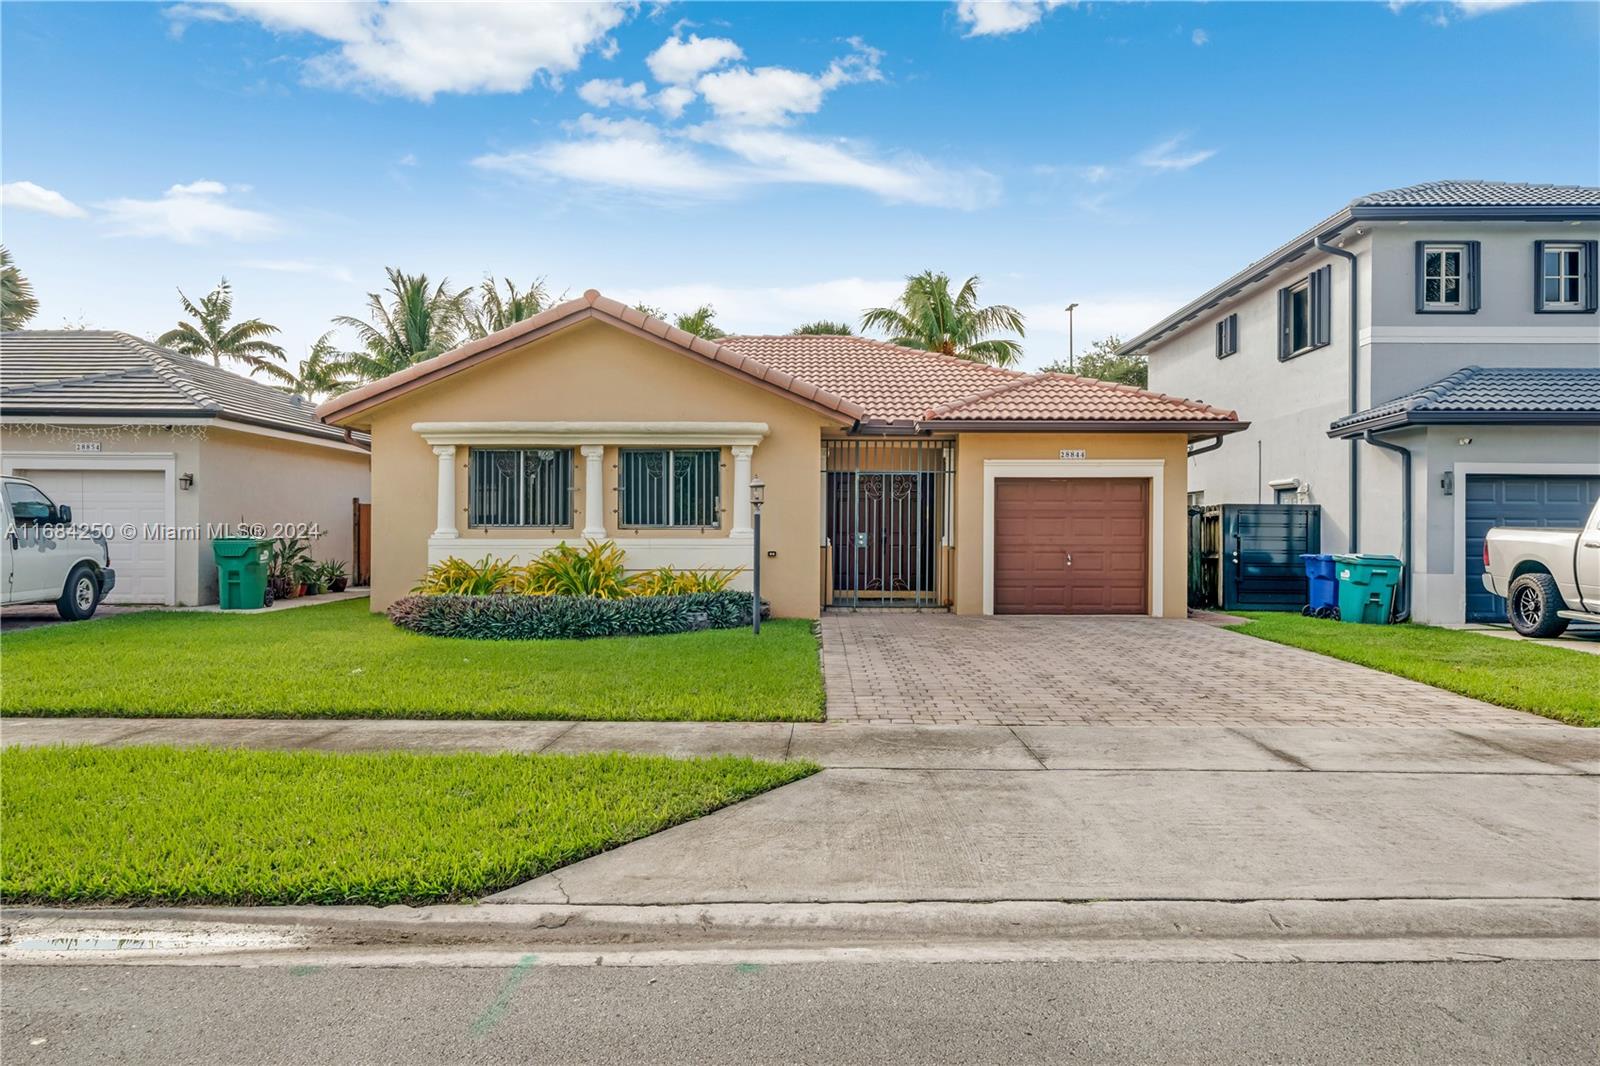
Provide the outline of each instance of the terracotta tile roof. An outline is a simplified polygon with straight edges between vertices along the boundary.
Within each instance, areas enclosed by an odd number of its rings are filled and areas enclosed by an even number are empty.
[[[748,335],[723,338],[723,345],[860,403],[872,421],[917,421],[931,408],[973,396],[977,393],[1024,378],[1021,373],[940,354],[908,348],[856,336],[818,335]]]
[[[687,333],[591,289],[580,298],[553,307],[532,318],[326,402],[316,412],[322,420],[351,422],[363,411],[404,392],[439,379],[588,318],[601,318],[793,397],[846,423],[911,428],[926,423],[1089,423],[1114,428],[1154,421],[1172,426],[1197,424],[1244,428],[1233,413],[1132,388],[1064,374],[1029,374],[860,337],[827,335],[740,335],[711,341]]]
[[[846,424],[861,420],[867,413],[859,404],[719,343],[696,336],[591,289],[576,299],[553,306],[531,318],[326,401],[317,410],[317,416],[327,422],[346,420],[382,402],[589,318],[601,318],[657,340],[697,358],[746,377],[831,414]]]
[[[1139,421],[1224,422],[1237,420],[1237,413],[1123,384],[1110,383],[1066,373],[1042,373],[1023,377],[973,396],[934,408],[924,416],[924,422],[1011,421],[1059,422],[1064,421],[1103,422]]]

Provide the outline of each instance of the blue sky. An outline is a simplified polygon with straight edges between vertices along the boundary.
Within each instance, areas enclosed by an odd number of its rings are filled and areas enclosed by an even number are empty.
[[[727,330],[766,333],[890,300],[904,274],[930,268],[983,277],[982,297],[1028,313],[1027,366],[1065,354],[1065,303],[1078,301],[1077,344],[1113,331],[1129,335],[1361,193],[1420,181],[1463,177],[1600,184],[1600,5],[1555,3],[1009,3],[554,5],[204,4],[3,4],[0,234],[41,298],[40,328],[70,323],[156,335],[177,320],[176,286],[198,298],[225,273],[235,286],[239,311],[279,323],[296,358],[338,313],[357,314],[388,264],[466,285],[490,273],[686,310],[709,299]]]

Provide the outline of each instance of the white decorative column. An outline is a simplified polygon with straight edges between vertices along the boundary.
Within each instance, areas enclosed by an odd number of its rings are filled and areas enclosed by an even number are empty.
[[[458,536],[455,520],[456,491],[455,486],[455,459],[457,449],[455,445],[434,445],[433,450],[438,458],[437,499],[437,527],[432,536],[436,538],[454,538]]]
[[[602,540],[607,536],[604,519],[603,468],[604,445],[586,444],[579,447],[585,462],[585,502],[583,538]]]
[[[733,519],[729,537],[746,539],[753,538],[752,513],[750,486],[752,478],[752,465],[753,445],[734,445],[730,448],[734,461],[733,486]]]

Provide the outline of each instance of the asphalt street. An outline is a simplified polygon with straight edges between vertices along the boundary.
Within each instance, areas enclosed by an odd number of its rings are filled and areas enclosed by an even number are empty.
[[[7,1064],[110,1062],[219,1063],[854,1063],[1094,1062],[1099,1063],[1594,1063],[1600,1042],[1600,964],[1539,962],[1416,964],[839,964],[782,966],[542,967],[532,955],[509,967],[384,969],[6,965],[0,1054]]]

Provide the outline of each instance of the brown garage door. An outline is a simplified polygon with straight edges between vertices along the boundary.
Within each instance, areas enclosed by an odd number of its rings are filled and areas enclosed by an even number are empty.
[[[1022,478],[995,481],[994,608],[996,613],[1061,614],[1142,614],[1148,610],[1148,481],[1144,479]]]

